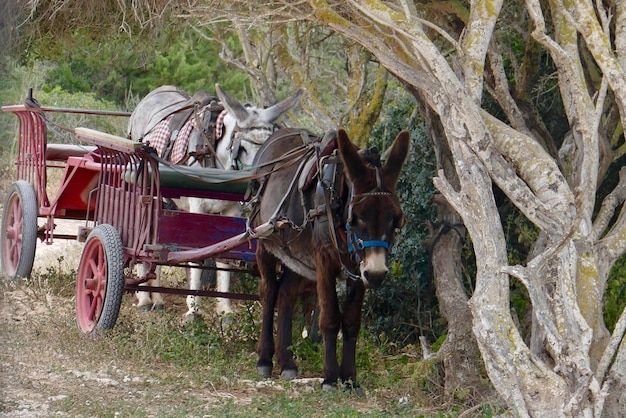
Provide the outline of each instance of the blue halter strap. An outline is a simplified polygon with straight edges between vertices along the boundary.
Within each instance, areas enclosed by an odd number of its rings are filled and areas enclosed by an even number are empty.
[[[361,251],[366,248],[375,247],[382,247],[389,251],[389,243],[385,241],[381,240],[369,240],[365,241],[359,238],[355,233],[351,231],[351,227],[349,221],[346,225],[346,231],[348,250],[350,253],[354,253],[357,251]]]
[[[351,255],[356,255],[358,259],[358,251],[362,251],[366,248],[376,247],[383,248],[388,251],[389,249],[389,244],[387,241],[379,240],[369,240],[365,241],[359,238],[351,229],[352,210],[353,202],[355,197],[353,193],[354,192],[353,187],[350,187],[350,201],[348,209],[348,215],[346,223],[346,234],[348,250]],[[389,192],[382,191],[382,180],[381,182],[379,167],[376,167],[377,187],[375,190],[366,193],[358,194],[359,197],[373,196],[390,195]]]

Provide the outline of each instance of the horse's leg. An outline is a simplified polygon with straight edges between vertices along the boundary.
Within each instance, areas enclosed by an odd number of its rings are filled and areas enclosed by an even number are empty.
[[[339,310],[338,299],[336,291],[336,277],[340,271],[329,264],[330,257],[326,254],[321,254],[318,252],[315,257],[316,259],[316,272],[318,299],[320,310],[320,329],[324,344],[324,359],[322,388],[330,388],[335,386],[339,376],[339,367],[337,359],[337,338],[341,322],[341,315]]]
[[[364,283],[360,280],[354,280],[348,279],[346,284],[347,290],[347,294],[343,306],[343,315],[342,328],[343,340],[342,357],[340,371],[340,376],[343,382],[350,382],[356,388],[356,378],[357,374],[355,357],[357,340],[361,324],[361,314],[365,291]]]
[[[222,270],[230,267],[230,265],[225,263],[220,262],[216,262],[217,273],[216,274],[216,291],[225,293],[229,292],[230,288],[230,272]],[[224,315],[232,313],[232,309],[230,299],[226,298],[216,298],[217,303],[216,310],[219,315]]]
[[[292,331],[293,311],[299,295],[300,281],[306,280],[297,275],[286,267],[279,279],[279,284],[277,304],[278,315],[277,336],[276,356],[281,369],[281,378],[289,380],[297,378],[297,366],[293,360],[293,353],[290,348],[292,345]]]
[[[273,327],[274,312],[278,294],[278,284],[276,270],[276,258],[265,250],[261,240],[257,242],[256,262],[261,276],[259,287],[259,295],[262,308],[262,320],[261,331],[257,351],[258,355],[257,370],[260,375],[266,377],[270,377],[272,372],[274,351],[275,351]]]

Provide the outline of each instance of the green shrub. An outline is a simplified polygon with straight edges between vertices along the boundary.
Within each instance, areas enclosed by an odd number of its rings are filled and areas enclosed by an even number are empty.
[[[406,225],[397,239],[392,254],[392,273],[381,288],[368,292],[364,312],[365,325],[373,335],[378,336],[379,342],[392,341],[399,347],[417,342],[420,335],[429,334],[435,339],[442,330],[434,324],[439,323],[437,304],[434,294],[430,259],[428,249],[421,244],[429,237],[424,222],[436,219],[436,209],[430,198],[436,193],[432,181],[436,166],[435,158],[431,143],[424,131],[423,122],[415,110],[416,104],[413,98],[402,92],[399,87],[394,88],[390,87],[386,105],[374,130],[371,144],[385,150],[401,130],[408,129],[412,139],[411,150],[404,167],[397,189],[407,221]]]

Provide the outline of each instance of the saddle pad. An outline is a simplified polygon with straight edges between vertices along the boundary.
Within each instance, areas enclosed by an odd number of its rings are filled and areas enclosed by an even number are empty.
[[[171,137],[170,128],[170,123],[173,115],[170,115],[156,125],[154,129],[149,134],[144,137],[143,142],[149,142],[152,147],[156,149],[159,157],[163,157],[166,150],[170,142]],[[178,133],[174,142],[170,156],[169,161],[175,164],[180,163],[186,156],[190,136],[195,126],[195,118],[190,118],[182,127]]]

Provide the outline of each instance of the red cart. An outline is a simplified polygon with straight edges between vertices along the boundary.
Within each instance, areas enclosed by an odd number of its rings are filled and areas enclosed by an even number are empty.
[[[7,278],[29,277],[33,266],[37,238],[51,244],[54,239],[76,239],[85,243],[77,272],[76,297],[76,311],[79,328],[86,333],[112,328],[116,322],[124,291],[139,291],[138,285],[153,277],[157,265],[189,267],[190,263],[212,258],[229,259],[254,262],[254,242],[250,236],[271,232],[273,225],[263,225],[253,232],[248,231],[246,218],[192,213],[177,209],[168,209],[164,203],[170,199],[190,197],[243,201],[248,185],[249,173],[243,172],[164,165],[149,146],[117,136],[86,128],[75,128],[74,133],[80,145],[54,144],[47,142],[46,115],[52,112],[85,113],[110,116],[130,116],[123,112],[92,111],[20,105],[2,107],[2,111],[15,113],[19,120],[15,181],[8,191],[4,208],[0,241],[2,270]],[[258,295],[153,287],[140,287],[145,291],[256,300]],[[85,220],[75,235],[55,234],[55,218]],[[63,169],[63,176],[56,196],[50,198],[46,191],[48,171],[54,169]],[[135,277],[133,267],[138,263],[147,263],[150,267],[147,277]]]

